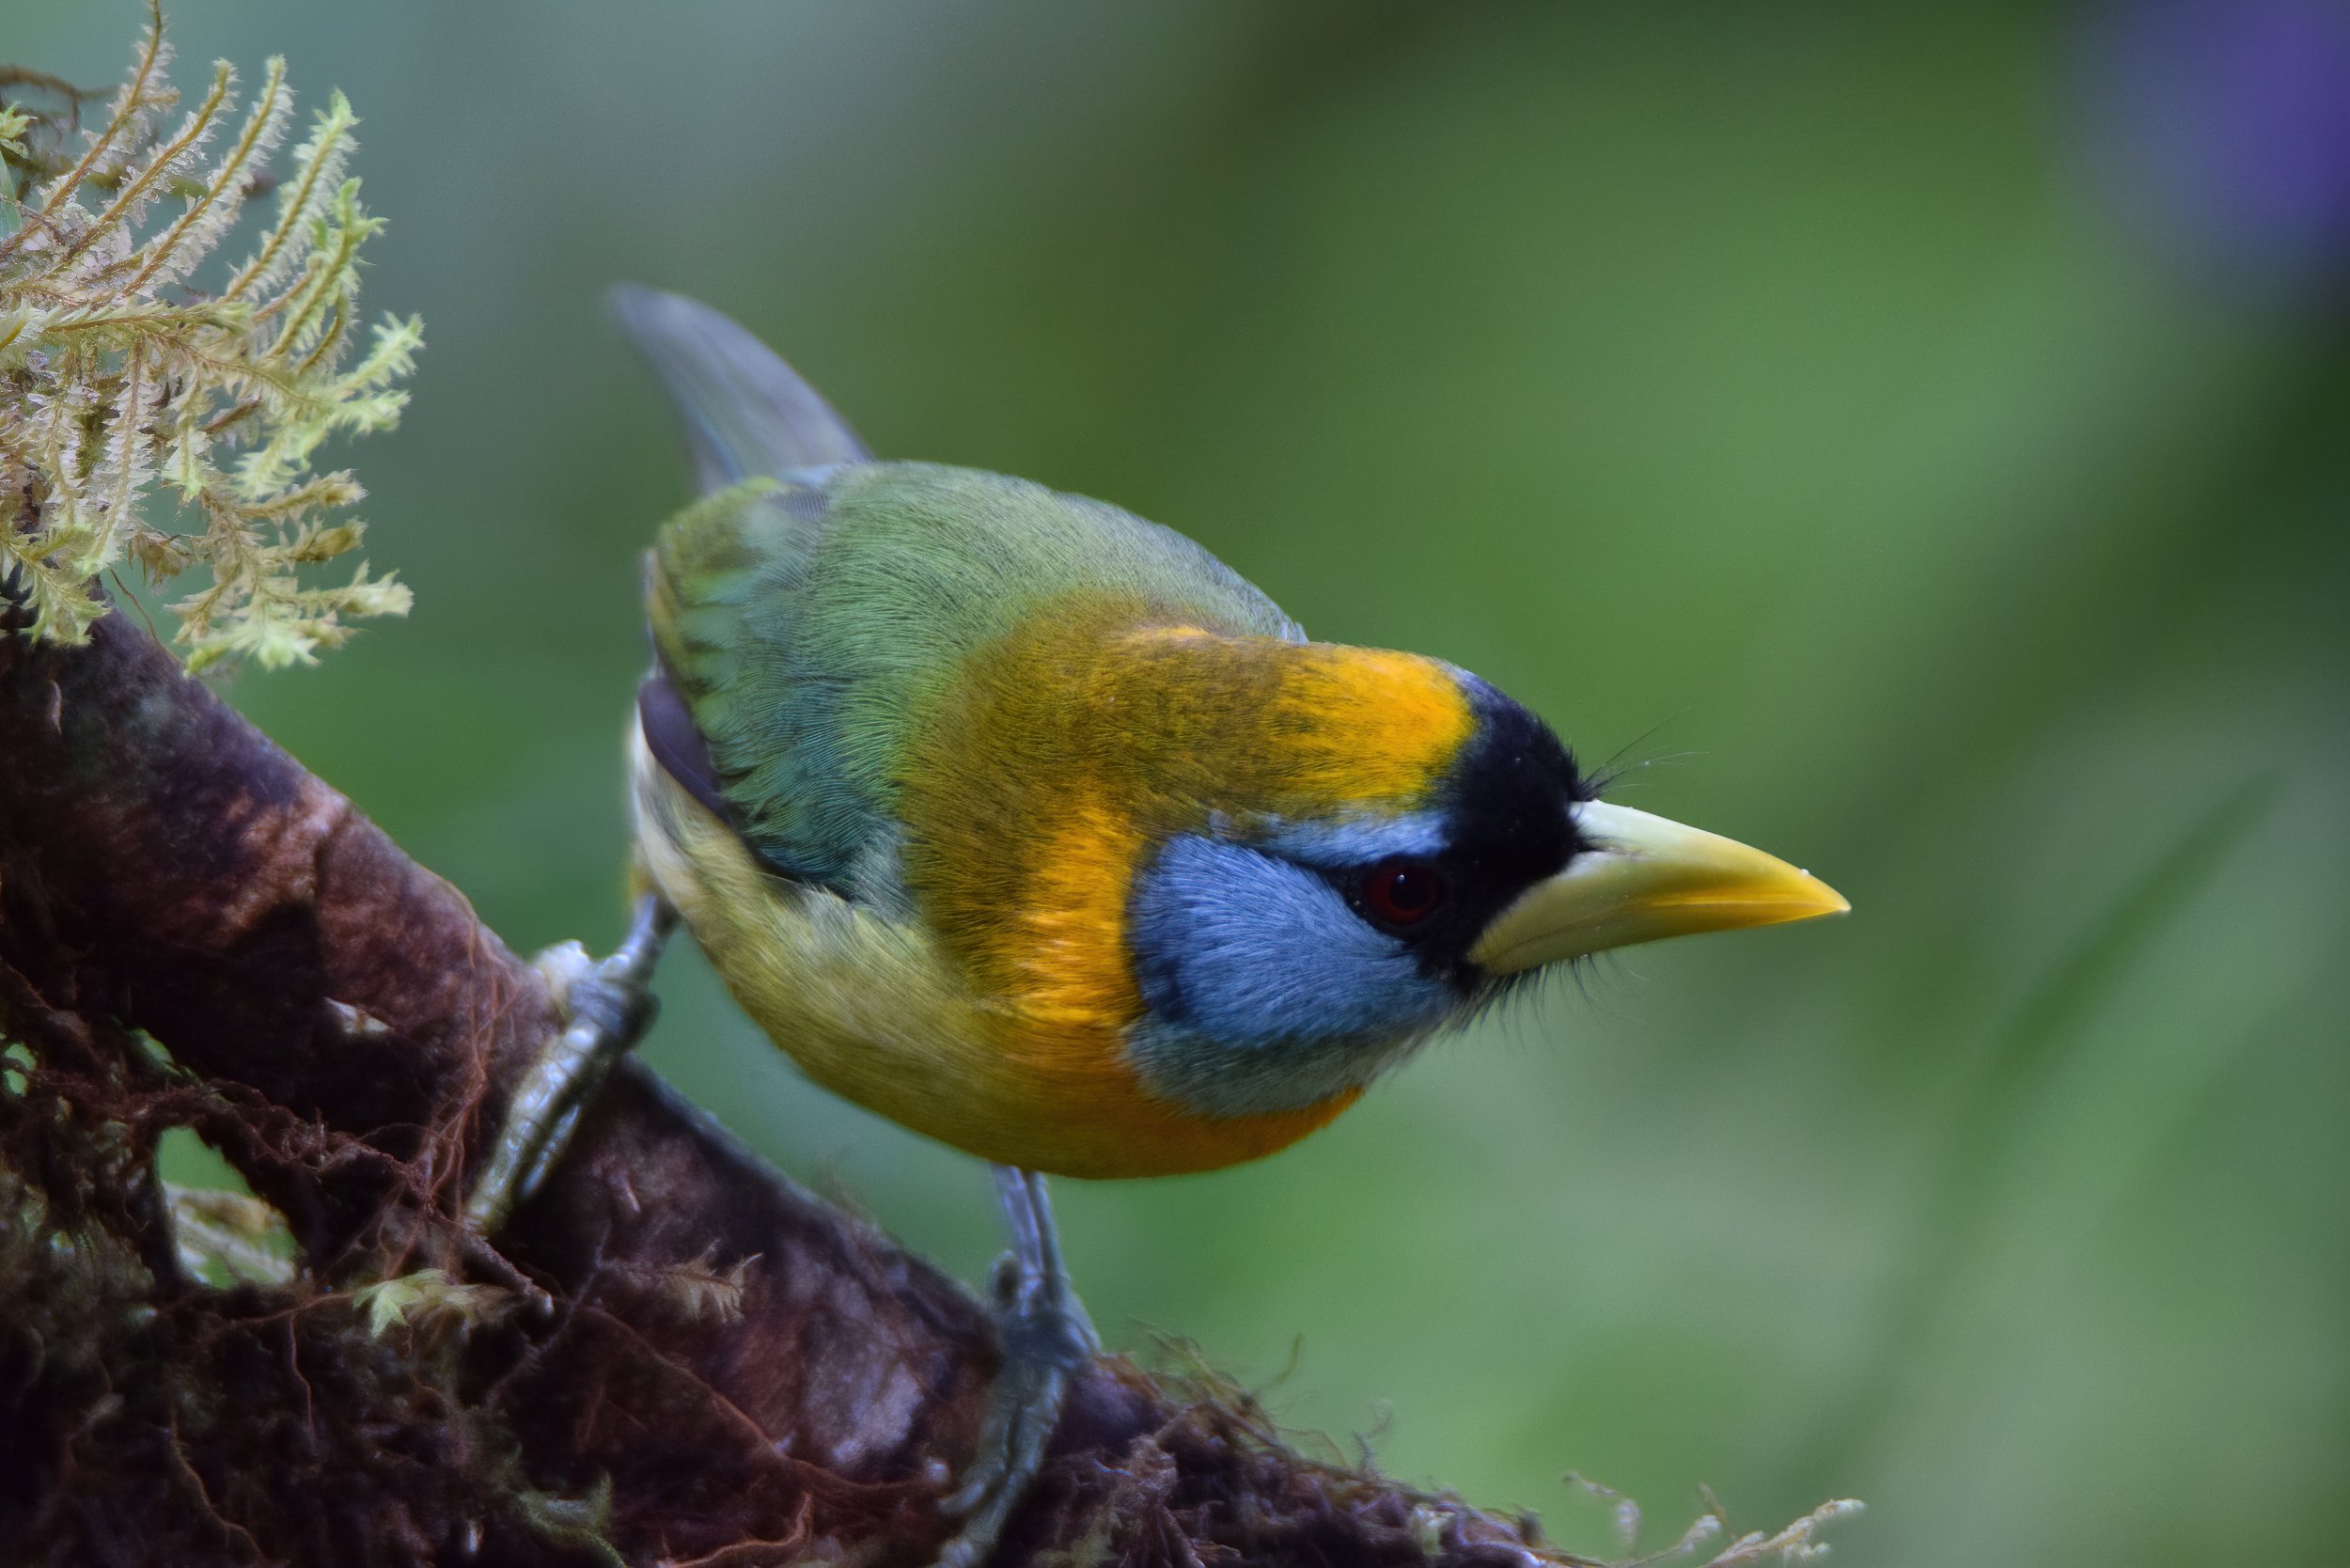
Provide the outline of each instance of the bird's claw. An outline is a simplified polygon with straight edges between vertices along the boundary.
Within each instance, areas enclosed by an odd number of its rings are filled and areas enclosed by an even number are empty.
[[[995,1548],[1004,1527],[1041,1470],[1075,1374],[1098,1350],[1099,1339],[1066,1277],[1043,1178],[1034,1173],[998,1165],[995,1177],[1013,1248],[995,1268],[992,1288],[1002,1361],[988,1400],[975,1452],[961,1484],[941,1505],[962,1527],[936,1558],[940,1568],[979,1568]]]
[[[1100,1348],[1090,1320],[1062,1279],[1040,1279],[1009,1255],[998,1263],[993,1282],[1003,1362],[991,1390],[974,1454],[958,1487],[941,1501],[942,1512],[962,1521],[960,1529],[935,1558],[937,1568],[978,1568],[993,1550],[1010,1513],[1022,1501],[1042,1467],[1075,1374]]]
[[[545,950],[533,962],[564,1009],[565,1026],[543,1048],[514,1093],[485,1169],[468,1196],[464,1218],[468,1231],[491,1236],[540,1185],[565,1148],[582,1112],[616,1061],[639,1039],[657,1008],[646,983],[675,917],[666,905],[650,897],[641,901],[629,935],[613,954],[592,962],[577,942],[564,943]]]

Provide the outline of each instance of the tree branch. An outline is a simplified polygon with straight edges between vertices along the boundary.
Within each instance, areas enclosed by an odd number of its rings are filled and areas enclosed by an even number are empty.
[[[546,1187],[488,1247],[455,1224],[468,1171],[556,1014],[542,979],[478,924],[465,901],[192,678],[144,632],[114,614],[78,649],[0,638],[0,1032],[31,1050],[0,1105],[0,1538],[24,1544],[25,1560],[769,1563],[813,1558],[918,1563],[949,1533],[934,1504],[968,1453],[995,1357],[984,1314],[954,1281],[775,1173],[634,1062],[613,1077]],[[1531,1529],[1289,1450],[1237,1389],[1156,1382],[1120,1358],[1103,1358],[1073,1397],[1049,1473],[1008,1536],[1001,1561],[1494,1563],[1568,1560],[1528,1547]],[[180,1278],[151,1173],[153,1140],[171,1124],[199,1129],[289,1220],[302,1255],[293,1284],[212,1289]],[[412,1310],[366,1287],[406,1278]]]

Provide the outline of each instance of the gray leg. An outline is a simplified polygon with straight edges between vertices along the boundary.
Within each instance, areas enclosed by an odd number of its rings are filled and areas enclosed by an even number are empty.
[[[646,986],[676,920],[675,910],[654,894],[638,899],[628,934],[615,953],[590,964],[579,957],[564,989],[570,1022],[561,1034],[550,1041],[512,1097],[496,1143],[467,1200],[463,1222],[477,1235],[494,1235],[516,1208],[532,1195],[561,1153],[582,1112],[613,1066],[636,1043],[655,1009]],[[565,945],[576,956],[577,944]]]
[[[993,1167],[1012,1250],[998,1265],[994,1287],[1003,1360],[988,1403],[975,1454],[960,1487],[944,1501],[946,1511],[963,1516],[963,1527],[939,1553],[936,1568],[979,1568],[994,1548],[1003,1527],[1042,1467],[1046,1446],[1057,1425],[1073,1376],[1099,1349],[1099,1340],[1065,1273],[1043,1176],[1009,1167]]]

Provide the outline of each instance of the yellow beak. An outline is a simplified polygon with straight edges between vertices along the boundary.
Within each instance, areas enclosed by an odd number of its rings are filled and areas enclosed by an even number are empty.
[[[1562,870],[1528,889],[1491,922],[1470,951],[1471,960],[1492,974],[1508,974],[1609,949],[1668,937],[1799,920],[1849,911],[1849,902],[1804,870],[1737,841],[1623,807],[1590,801],[1574,808],[1577,829],[1590,847],[1575,855]]]

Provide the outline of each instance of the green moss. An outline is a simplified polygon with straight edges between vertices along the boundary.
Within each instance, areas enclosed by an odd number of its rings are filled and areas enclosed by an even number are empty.
[[[304,661],[349,637],[348,619],[405,611],[408,588],[360,565],[340,584],[306,584],[303,572],[352,552],[365,525],[343,513],[365,494],[350,471],[313,473],[312,455],[328,437],[389,429],[406,401],[400,385],[422,343],[420,322],[389,317],[363,335],[357,306],[360,248],[381,227],[344,173],[357,120],[340,93],[331,95],[277,185],[277,212],[250,257],[199,292],[189,282],[235,225],[247,196],[269,181],[269,164],[293,116],[282,58],[270,60],[240,122],[234,69],[217,61],[205,92],[180,115],[159,10],[99,129],[82,144],[69,138],[81,94],[56,114],[0,103],[0,575],[41,638],[77,643],[106,606],[92,580],[129,562],[158,583],[201,568],[211,582],[173,605],[192,666],[252,655],[266,666]],[[150,504],[159,485],[177,512],[164,519]],[[166,222],[152,215],[174,197],[180,207]],[[180,513],[201,523],[186,532],[172,526]]]

